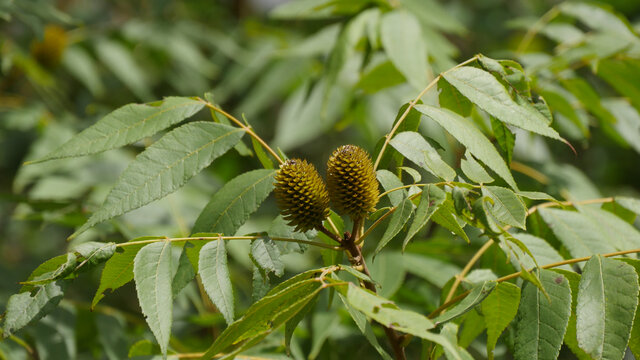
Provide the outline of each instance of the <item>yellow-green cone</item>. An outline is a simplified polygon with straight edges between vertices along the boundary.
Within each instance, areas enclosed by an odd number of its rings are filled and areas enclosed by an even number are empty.
[[[328,162],[327,167],[327,184],[331,201],[334,207],[339,213],[348,215],[353,219],[359,218],[374,210],[379,195],[378,184],[372,164],[371,160],[367,152],[361,148],[353,145],[344,145],[335,150]]]
[[[296,159],[290,159],[280,166],[280,168],[275,178],[275,187],[274,191],[277,202],[283,216],[290,226],[295,226],[295,231],[307,231],[322,225],[323,220],[329,215],[329,196],[324,182],[313,165],[308,163],[304,160]]]

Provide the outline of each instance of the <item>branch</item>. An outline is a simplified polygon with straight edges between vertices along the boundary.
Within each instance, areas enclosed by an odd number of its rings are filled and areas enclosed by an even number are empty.
[[[205,104],[206,107],[223,115],[243,129],[252,137],[257,141],[277,160],[280,165],[284,162],[275,151],[261,138],[255,133],[251,127],[246,125],[225,111],[203,99],[198,97],[197,99]]]
[[[477,55],[445,71],[437,76],[419,93],[415,99],[410,102],[408,107],[398,120],[390,132],[385,136],[385,140],[379,152],[373,167],[375,172],[381,160],[385,150],[388,144],[395,133],[408,115],[410,111],[414,108],[418,101],[439,81],[442,76],[452,70],[456,69],[476,60],[477,60],[478,56]]]

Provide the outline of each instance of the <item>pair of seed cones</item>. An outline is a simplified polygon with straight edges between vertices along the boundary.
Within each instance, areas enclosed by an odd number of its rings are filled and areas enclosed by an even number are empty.
[[[329,214],[329,203],[340,214],[349,216],[353,219],[360,219],[373,210],[378,201],[378,185],[370,157],[366,151],[359,147],[352,145],[344,145],[334,151],[327,164],[327,181],[326,185],[313,165],[304,160],[296,159],[291,159],[282,164],[275,178],[275,196],[284,218],[290,226],[294,226],[296,231],[307,231],[321,226],[323,221]]]

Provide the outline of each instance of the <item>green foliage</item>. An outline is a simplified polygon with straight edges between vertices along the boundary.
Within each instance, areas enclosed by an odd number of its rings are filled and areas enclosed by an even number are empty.
[[[1,253],[0,305],[3,310],[0,358],[107,358],[140,357],[230,359],[241,353],[258,357],[329,358],[438,359],[508,358],[523,359],[621,359],[628,353],[640,358],[639,296],[640,210],[637,163],[640,152],[640,40],[636,10],[580,2],[510,6],[446,3],[433,0],[371,1],[297,0],[274,8],[266,21],[244,16],[244,1],[235,6],[199,2],[151,4],[142,8],[99,3],[91,17],[68,3],[69,15],[41,0],[28,0],[0,5],[3,22],[0,112],[0,170],[8,175],[0,181]],[[290,156],[315,169],[313,180],[281,176]],[[309,219],[308,189],[322,185],[329,180],[317,218]],[[282,213],[270,195],[274,188],[288,206]],[[100,13],[119,26],[91,23]],[[297,219],[292,223],[287,211],[295,207]]]

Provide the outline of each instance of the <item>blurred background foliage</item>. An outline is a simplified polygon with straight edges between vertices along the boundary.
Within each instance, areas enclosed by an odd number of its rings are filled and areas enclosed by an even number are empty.
[[[544,98],[554,116],[553,126],[576,147],[577,155],[560,143],[552,143],[524,132],[517,132],[512,166],[521,189],[543,191],[563,199],[585,199],[618,194],[638,195],[640,191],[640,27],[640,1],[616,0],[598,3],[514,0],[348,0],[252,1],[148,0],[144,1],[0,0],[0,311],[31,270],[46,259],[65,252],[69,245],[64,239],[100,204],[125,165],[153,139],[95,156],[21,167],[23,161],[39,158],[109,112],[128,103],[154,101],[170,95],[201,96],[210,90],[216,103],[234,115],[243,116],[266,140],[291,156],[305,157],[321,168],[337,145],[355,143],[373,152],[381,137],[389,131],[400,107],[415,96],[437,74],[478,53],[521,62],[534,87],[514,91]],[[69,290],[61,308],[20,335],[29,345],[8,341],[0,342],[0,357],[11,359],[30,358],[29,351],[36,351],[40,359],[124,359],[133,342],[152,338],[141,317],[132,283],[108,297],[96,311],[88,312],[88,302],[97,286],[98,271],[81,276]],[[162,200],[101,225],[74,239],[75,243],[91,240],[123,242],[141,235],[187,236],[195,219],[215,190],[239,173],[261,166],[248,142],[223,157],[179,191]],[[411,256],[398,258],[399,251],[383,252],[371,266],[373,275],[383,286],[383,295],[425,314],[433,310],[445,280],[457,272],[481,242],[471,234],[472,246],[442,229],[433,226],[407,249]],[[307,353],[319,359],[377,357],[344,312],[326,312],[328,300],[324,296],[304,326],[300,327],[292,345],[295,358]],[[176,299],[173,349],[186,352],[206,347],[223,326],[222,316],[213,312],[194,282]],[[236,296],[243,310],[251,303],[253,271],[246,244],[240,241],[228,244]],[[422,126],[441,147],[444,159],[457,167],[464,152],[441,128],[423,120]],[[319,251],[284,255],[288,271],[297,272],[322,263]],[[277,211],[271,198],[239,232],[264,231]],[[514,270],[497,247],[482,260],[499,275]],[[449,105],[469,108],[469,116],[489,135],[493,134],[487,115],[466,103]],[[273,337],[253,352],[281,351],[281,338]],[[437,102],[437,92],[432,91],[422,101]],[[472,354],[482,357],[483,346],[471,347]],[[499,358],[506,350],[504,344],[495,351]],[[194,119],[211,117],[203,110]]]

